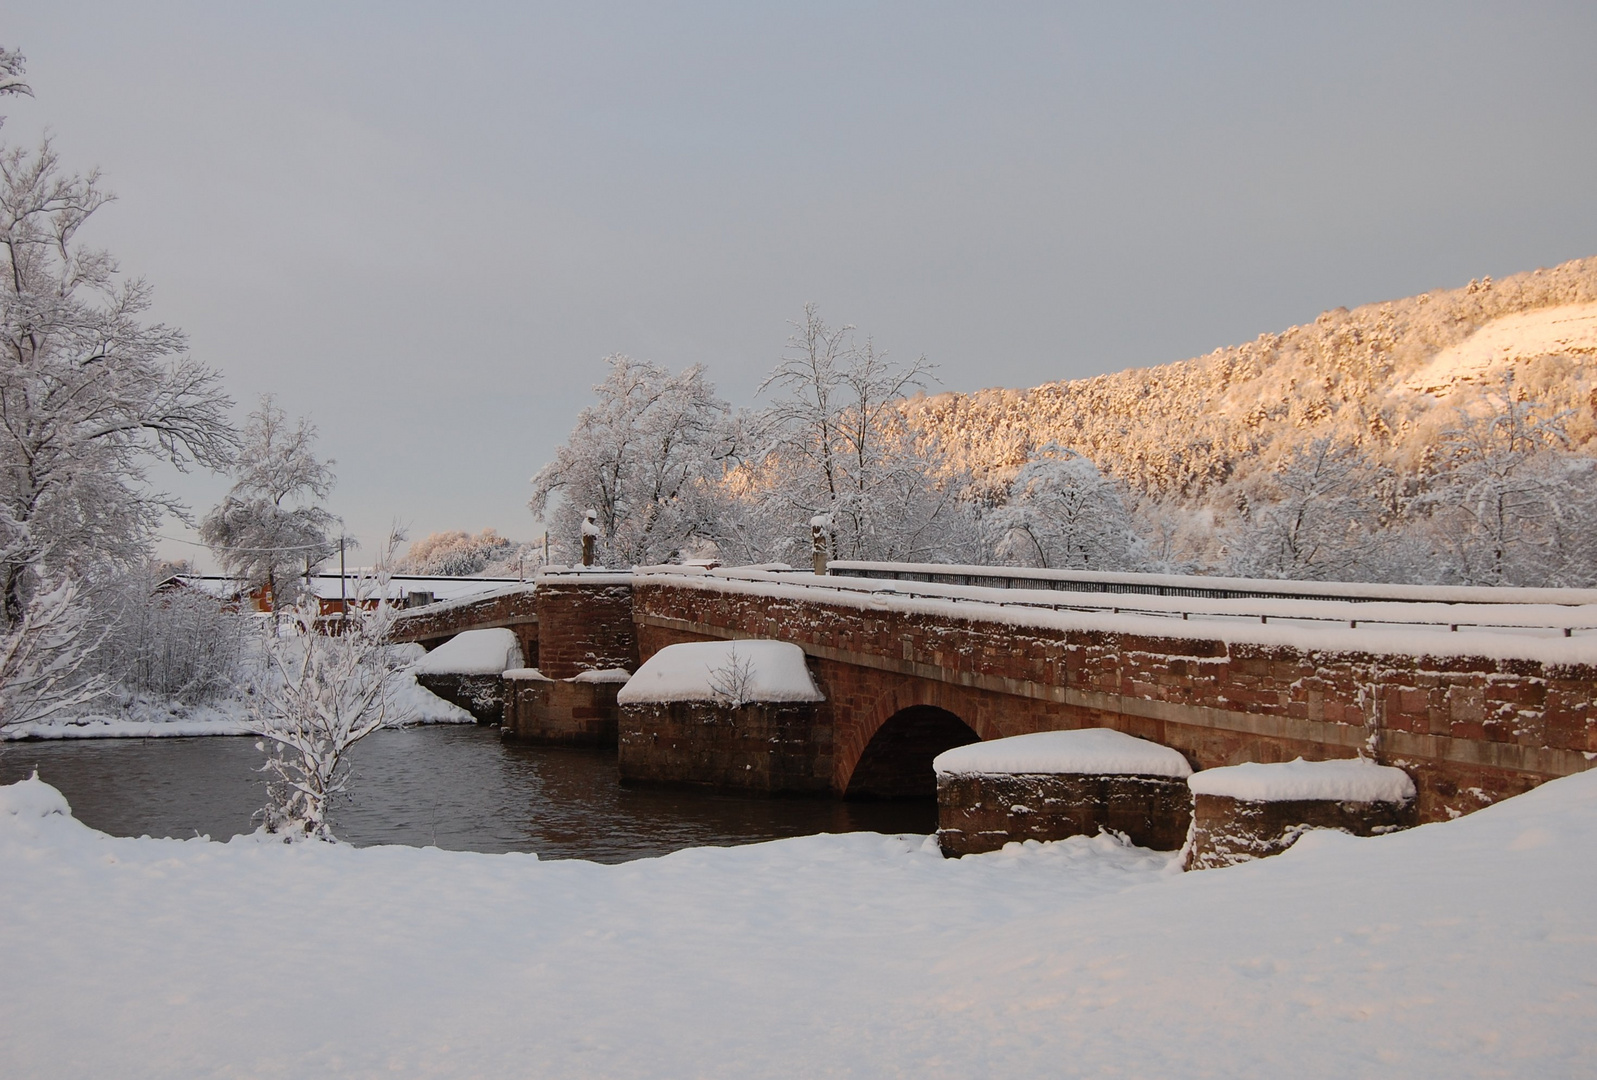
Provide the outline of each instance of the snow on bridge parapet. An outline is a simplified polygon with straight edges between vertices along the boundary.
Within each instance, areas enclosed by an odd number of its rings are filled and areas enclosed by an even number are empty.
[[[1204,597],[1072,593],[1068,599],[1051,590],[894,581],[743,568],[654,567],[635,573],[635,583],[655,581],[685,588],[814,604],[1069,632],[1097,632],[1289,648],[1294,650],[1438,657],[1479,657],[1499,661],[1528,660],[1546,664],[1597,666],[1597,590],[1462,590],[1469,595],[1508,593],[1508,597],[1469,601],[1425,599],[1426,595],[1455,596],[1460,590],[1391,586],[1413,598],[1393,600],[1286,597]],[[1189,582],[1208,579],[1172,578]]]
[[[831,576],[994,588],[1220,599],[1253,599],[1266,598],[1448,604],[1597,605],[1597,589],[1572,589],[1418,585],[1235,578],[1203,575],[1179,575],[950,564],[924,564],[843,560],[828,563]]]
[[[389,636],[394,641],[440,642],[463,630],[496,627],[536,626],[537,617],[535,584],[519,583],[399,612],[394,619]],[[523,651],[532,651],[528,646],[537,639],[535,634],[522,633]]]

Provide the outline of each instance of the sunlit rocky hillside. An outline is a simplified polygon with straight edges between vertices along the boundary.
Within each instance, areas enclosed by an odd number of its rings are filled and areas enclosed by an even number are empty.
[[[1355,441],[1392,466],[1411,467],[1457,416],[1512,373],[1516,392],[1568,412],[1563,423],[1575,446],[1592,451],[1597,435],[1597,256],[1502,279],[1471,281],[1466,287],[1324,313],[1310,323],[1188,360],[1019,390],[998,389],[920,397],[906,404],[913,425],[939,438],[958,461],[992,484],[1006,481],[1037,447],[1053,441],[1082,452],[1135,489],[1165,499],[1196,501],[1270,463],[1292,446],[1325,434]]]

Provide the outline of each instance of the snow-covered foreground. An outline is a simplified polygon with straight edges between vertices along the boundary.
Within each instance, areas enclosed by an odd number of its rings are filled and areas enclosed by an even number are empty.
[[[924,839],[857,834],[700,850],[616,866],[416,849],[112,839],[72,821],[55,791],[35,781],[0,789],[0,951],[7,976],[0,1023],[0,1076],[504,1076],[508,1077],[1579,1076],[1597,1059],[1597,775],[1587,773],[1454,822],[1372,840],[1313,833],[1287,855],[1237,868],[1178,875],[1166,856],[1087,838],[945,862]]]

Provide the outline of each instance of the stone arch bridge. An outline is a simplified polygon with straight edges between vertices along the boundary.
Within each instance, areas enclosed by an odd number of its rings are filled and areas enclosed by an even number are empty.
[[[398,622],[398,638],[434,642],[475,625],[515,626],[537,671],[507,681],[506,736],[557,742],[603,742],[616,738],[615,679],[669,644],[698,640],[775,639],[800,645],[826,701],[758,747],[706,747],[703,752],[784,755],[783,768],[747,773],[783,778],[763,788],[873,799],[930,795],[932,756],[963,742],[1073,727],[1108,727],[1176,748],[1198,769],[1245,762],[1368,756],[1407,769],[1418,785],[1420,820],[1444,820],[1589,766],[1597,753],[1597,591],[1450,589],[836,562],[825,576],[770,569],[644,568],[632,573],[544,572],[535,584],[477,601],[409,613]]]

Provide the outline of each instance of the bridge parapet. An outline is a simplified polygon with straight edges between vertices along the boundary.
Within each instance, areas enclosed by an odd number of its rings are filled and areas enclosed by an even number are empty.
[[[810,655],[827,696],[834,733],[834,790],[843,793],[868,744],[889,717],[908,706],[935,706],[955,714],[984,738],[1083,726],[1108,726],[1176,748],[1200,768],[1244,762],[1349,757],[1362,752],[1409,770],[1419,783],[1422,820],[1456,816],[1551,778],[1586,769],[1597,748],[1597,609],[1585,604],[1467,603],[1412,600],[1140,596],[1130,611],[1119,594],[1050,595],[1042,591],[737,571],[639,573],[634,580],[634,611],[644,655],[677,640],[749,637],[794,641]]]
[[[1332,600],[1356,603],[1502,604],[1572,606],[1597,604],[1597,589],[1517,588],[1302,581],[1016,567],[836,560],[827,564],[829,576],[1001,589],[1216,599],[1277,599]]]
[[[431,648],[465,630],[501,627],[519,628],[518,635],[529,664],[534,664],[537,650],[537,599],[534,583],[525,583],[467,597],[403,611],[393,620],[389,639],[398,642],[419,642]]]

